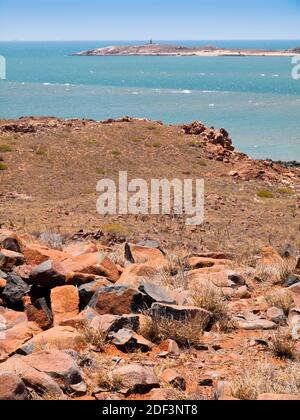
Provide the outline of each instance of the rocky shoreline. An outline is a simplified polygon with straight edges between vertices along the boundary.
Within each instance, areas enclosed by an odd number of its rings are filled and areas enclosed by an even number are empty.
[[[198,47],[189,47],[169,45],[159,44],[146,44],[148,45],[128,46],[114,46],[79,52],[70,54],[74,56],[201,56],[205,57],[230,56],[236,57],[247,56],[270,56],[268,57],[282,56],[291,57],[295,55],[299,49],[274,51],[270,50],[242,50],[224,49],[211,46]]]

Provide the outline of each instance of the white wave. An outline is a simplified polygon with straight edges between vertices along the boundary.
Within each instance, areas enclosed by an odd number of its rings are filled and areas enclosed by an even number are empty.
[[[279,74],[272,74],[272,77],[279,77]]]
[[[52,84],[50,83],[46,82],[42,84],[45,86],[48,86]]]
[[[215,107],[215,104],[209,104],[210,109],[211,108]]]
[[[265,77],[267,75],[264,74],[260,74],[261,77]]]

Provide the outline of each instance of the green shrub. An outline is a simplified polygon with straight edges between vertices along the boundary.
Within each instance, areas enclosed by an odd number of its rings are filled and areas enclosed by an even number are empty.
[[[264,189],[260,191],[257,194],[258,197],[263,198],[273,198],[275,197],[273,193],[271,191]]]

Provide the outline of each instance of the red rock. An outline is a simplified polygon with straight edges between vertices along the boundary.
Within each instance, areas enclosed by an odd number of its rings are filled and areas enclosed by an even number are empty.
[[[51,290],[51,305],[53,316],[53,320],[54,326],[60,325],[62,321],[72,318],[78,315],[79,311],[79,298],[78,289],[73,286],[63,286],[61,287],[57,287]]]
[[[35,299],[31,297],[27,296],[23,298],[23,303],[24,309],[28,319],[28,321],[36,323],[42,330],[46,330],[52,326],[52,318],[50,310],[47,306],[45,299]]]
[[[102,287],[111,286],[112,284],[110,281],[103,277],[104,278],[97,277],[95,281],[85,284],[80,286],[78,290],[79,291],[80,301],[82,306],[87,306],[95,293],[98,289]]]
[[[35,336],[18,349],[18,353],[26,355],[30,354],[34,352],[46,349],[48,350],[57,349],[61,350],[70,349],[77,349],[82,343],[82,338],[79,332],[74,328],[67,326],[56,326]]]
[[[91,328],[94,328],[97,332],[97,330],[101,330],[107,332],[117,332],[123,329],[129,329],[136,332],[139,328],[143,320],[144,315],[124,315],[120,316],[108,314],[104,315],[101,315],[93,318],[90,324]]]
[[[150,401],[164,401],[173,400],[174,398],[174,391],[171,389],[152,389],[147,395],[147,400]]]
[[[168,339],[168,340],[163,341],[159,346],[160,350],[163,351],[170,353],[168,354],[172,354],[176,355],[180,354],[180,350],[178,344],[173,340]]]
[[[63,264],[64,267],[67,272],[71,272],[88,274],[92,274],[106,277],[113,282],[115,282],[120,278],[119,272],[115,264],[106,256],[101,252],[85,254],[75,257],[70,258],[64,261]]]
[[[28,393],[24,383],[16,374],[12,373],[8,373],[4,372],[5,373],[0,373],[0,401],[27,400],[28,398]]]
[[[119,279],[116,283],[118,285],[122,285],[135,288],[138,288],[142,283],[145,278],[150,278],[156,274],[161,268],[157,268],[147,265],[149,264],[134,264],[125,268]]]
[[[85,327],[89,326],[94,318],[99,316],[97,312],[88,306],[84,311],[81,312],[76,316],[72,318],[61,321],[60,324],[62,326],[68,326],[72,327],[76,329],[81,329]]]
[[[1,307],[0,308],[0,361],[5,360],[13,353],[22,345],[27,341],[31,339],[33,335],[25,313],[17,312]]]
[[[300,393],[299,395],[283,394],[274,394],[268,393],[270,394],[262,394],[258,396],[258,400],[261,401],[290,401],[294,400],[295,401],[299,401],[300,399]]]
[[[64,252],[71,256],[75,257],[78,256],[85,254],[93,253],[98,252],[98,248],[96,244],[89,242],[74,242],[64,247]]]
[[[0,269],[4,270],[5,271],[11,271],[14,266],[23,262],[24,258],[23,254],[8,250],[4,249],[1,249],[0,254]]]
[[[20,277],[25,281],[28,283],[29,283],[30,272],[32,271],[33,267],[32,265],[22,264],[24,265],[22,265],[15,267],[14,268],[14,273],[18,275]]]
[[[53,288],[59,286],[65,285],[67,276],[67,271],[64,266],[60,262],[52,260],[48,260],[34,268],[33,269],[30,274],[29,280],[31,284],[38,286]]]
[[[165,369],[162,374],[161,377],[162,380],[167,383],[170,384],[175,387],[184,390],[186,390],[186,382],[185,380],[176,370],[172,369]]]
[[[126,353],[131,353],[135,351],[147,352],[154,346],[151,342],[140,335],[137,334],[131,330],[127,329],[122,329],[117,332],[111,332],[109,335],[111,342],[120,350]]]
[[[158,378],[154,375],[153,371],[149,369],[137,364],[133,364],[118,368],[112,371],[109,375],[112,379],[116,378],[121,381],[122,387],[122,393],[129,396],[131,394],[146,394],[151,391],[151,389],[160,387]]]
[[[39,244],[28,244],[24,252],[25,260],[28,265],[38,265],[50,259],[56,261],[62,261],[68,258],[69,254],[61,251],[48,248]]]
[[[110,287],[99,288],[91,300],[89,306],[96,310],[100,315],[110,314],[114,315],[118,315],[131,314],[139,311],[143,308],[144,304],[143,299],[143,295],[138,291],[134,289],[128,288],[124,286],[114,286]]]
[[[155,260],[160,260],[164,263],[166,260],[164,254],[158,249],[146,247],[130,244],[126,244],[125,251],[125,252],[127,259],[131,260],[131,262],[138,264],[142,264],[150,261],[151,262]]]
[[[7,281],[4,279],[0,277],[0,289],[4,289],[6,287]]]
[[[39,352],[23,357],[22,360],[30,366],[40,372],[44,372],[51,377],[63,388],[69,385],[78,384],[82,382],[81,374],[78,367],[76,363],[71,356],[64,352],[56,350],[52,350],[50,351],[43,351]]]
[[[11,373],[17,375],[26,385],[28,387],[34,390],[38,393],[43,395],[44,394],[59,398],[63,395],[62,391],[57,383],[48,375],[35,369],[25,362],[23,357],[13,357],[8,360],[0,365],[0,372],[4,373]]]
[[[24,246],[20,238],[12,231],[11,231],[4,229],[0,229],[0,248],[10,250],[18,253],[22,253],[23,247]]]

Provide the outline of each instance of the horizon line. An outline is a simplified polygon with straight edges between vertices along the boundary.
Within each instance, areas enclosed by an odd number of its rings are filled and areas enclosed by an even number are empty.
[[[147,41],[151,38],[147,38],[143,39],[41,39],[37,40],[33,39],[0,39],[0,42],[112,42],[110,41],[117,42],[124,42],[128,41],[130,42],[135,41],[140,42]],[[189,41],[196,42],[213,41],[300,41],[300,37],[298,38],[226,38],[220,39],[222,38],[192,39],[153,39],[153,41],[161,42],[162,41],[184,41],[182,42]]]

